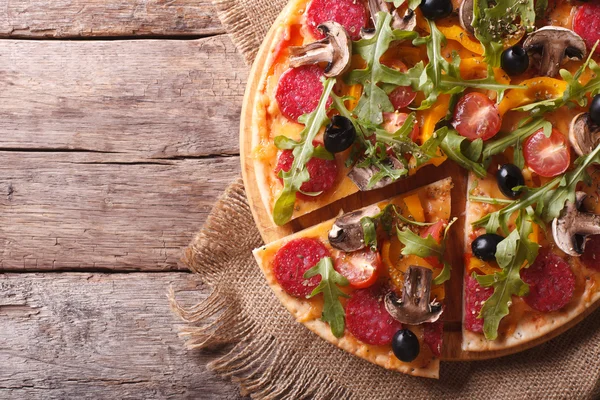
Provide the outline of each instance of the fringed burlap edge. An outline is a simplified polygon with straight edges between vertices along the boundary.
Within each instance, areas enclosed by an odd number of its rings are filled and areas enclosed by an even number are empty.
[[[203,349],[223,345],[233,345],[229,352],[208,364],[208,369],[239,384],[241,395],[267,400],[280,398],[343,399],[351,397],[347,389],[337,384],[312,364],[310,359],[279,340],[269,331],[270,327],[263,326],[245,314],[228,276],[228,269],[242,262],[248,263],[248,252],[244,237],[252,236],[259,242],[257,231],[251,216],[242,181],[239,179],[229,187],[218,201],[202,229],[187,249],[184,261],[191,271],[197,274],[204,283],[212,287],[213,291],[207,299],[191,307],[185,307],[178,303],[173,287],[169,289],[168,297],[173,312],[186,323],[179,330],[179,335],[183,338],[188,349]],[[225,236],[228,244],[237,242],[239,246],[222,246]],[[237,237],[232,237],[236,232],[240,232]],[[255,236],[248,234],[256,230]]]
[[[262,40],[254,31],[253,26],[248,17],[241,9],[238,2],[234,0],[213,0],[213,4],[217,12],[218,17],[235,44],[237,48],[244,56],[245,64],[251,65],[257,53]]]

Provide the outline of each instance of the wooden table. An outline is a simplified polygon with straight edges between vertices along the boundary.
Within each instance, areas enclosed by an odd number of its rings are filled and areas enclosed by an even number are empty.
[[[185,351],[174,327],[178,322],[169,309],[165,291],[172,284],[189,305],[209,293],[181,264],[182,250],[202,224],[221,191],[239,175],[238,122],[248,69],[223,30],[209,0],[180,1],[176,0],[0,0],[0,29],[0,245],[0,399],[59,398],[213,398],[238,399],[237,387],[205,371],[210,354]]]

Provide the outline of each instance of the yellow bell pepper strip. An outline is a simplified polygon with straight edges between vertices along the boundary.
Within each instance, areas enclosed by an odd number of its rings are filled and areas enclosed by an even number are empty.
[[[450,95],[440,95],[437,100],[431,108],[422,112],[418,112],[423,116],[423,121],[420,133],[422,143],[426,142],[427,140],[431,138],[435,130],[435,126],[441,119],[445,117],[448,111],[450,103]]]
[[[405,197],[403,200],[406,205],[408,212],[409,216],[407,217],[412,217],[415,221],[420,222],[425,222],[425,218],[424,211],[421,201],[418,194],[413,194],[413,195]]]
[[[473,37],[461,27],[459,22],[458,17],[450,17],[440,21],[436,21],[436,25],[440,32],[445,36],[447,40],[452,40],[458,42],[467,50],[478,55],[483,55],[484,50],[482,45],[477,39]],[[430,28],[428,23],[421,13],[417,11],[417,26],[421,29],[429,33],[430,33]]]
[[[537,101],[557,98],[562,96],[567,87],[567,83],[562,80],[546,77],[538,77],[523,81],[521,84],[527,88],[523,89],[512,89],[507,91],[504,98],[498,107],[500,115],[502,116],[512,109],[533,103]]]
[[[460,68],[461,77],[466,80],[487,78],[487,64],[482,57],[472,57],[470,58],[465,58],[461,59]],[[500,84],[510,84],[510,79],[501,68],[493,68],[494,76],[495,80]]]
[[[358,84],[355,84],[350,86],[349,85],[347,95],[353,98],[348,100],[347,100],[345,104],[347,108],[349,111],[353,111],[354,109],[357,105],[360,98],[362,94],[362,85]]]
[[[461,27],[457,17],[443,19],[437,23],[437,27],[448,40],[453,40],[458,42],[469,51],[478,55],[483,55],[484,49],[480,42]]]

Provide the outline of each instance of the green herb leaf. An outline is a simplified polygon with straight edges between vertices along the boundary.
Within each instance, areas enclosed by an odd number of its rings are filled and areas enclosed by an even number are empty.
[[[542,128],[546,131],[547,129],[552,130],[552,124],[544,119],[542,118],[535,118],[514,131],[508,134],[503,135],[499,138],[486,143],[483,148],[483,160],[485,161],[489,160],[492,156],[502,153],[509,147],[517,145]]]
[[[473,223],[473,226],[486,226],[487,233],[496,233],[501,227],[503,232],[508,233],[508,221],[515,212],[526,209],[535,205],[535,214],[546,222],[550,222],[555,218],[559,216],[565,205],[566,201],[574,202],[577,185],[581,182],[589,181],[589,175],[586,170],[593,164],[600,163],[600,144],[589,154],[578,158],[575,162],[576,168],[562,176],[558,176],[539,188],[529,188],[525,192],[519,199],[512,201],[505,207],[495,212],[489,214]]]
[[[353,52],[363,58],[367,64],[364,69],[351,71],[348,76],[349,83],[354,84],[360,83],[363,87],[363,93],[354,111],[360,119],[368,120],[376,124],[381,124],[383,120],[382,112],[393,112],[394,108],[390,101],[388,95],[377,83],[395,83],[389,81],[402,79],[402,73],[381,64],[379,60],[388,49],[391,43],[396,40],[413,38],[418,35],[414,32],[392,31],[391,26],[392,14],[380,12],[377,16],[376,30],[373,37],[360,40],[354,43]]]
[[[377,236],[375,218],[367,217],[363,217],[360,221],[361,225],[363,229],[364,241],[365,245],[369,247],[375,252],[377,248]]]
[[[504,48],[503,44],[506,39],[517,34],[522,30],[531,31],[535,28],[535,21],[536,17],[534,0],[498,0],[494,1],[482,0],[474,0],[474,17],[472,25],[475,31],[475,35],[480,41],[484,48],[484,55],[487,63],[491,66],[496,67],[500,66],[500,60],[502,52]]]
[[[520,271],[523,266],[527,267],[534,262],[538,254],[539,246],[528,238],[532,230],[531,218],[522,210],[517,221],[518,228],[497,245],[496,259],[502,270],[492,275],[475,276],[481,286],[494,287],[494,292],[490,298],[484,302],[479,317],[484,319],[483,331],[487,340],[495,340],[498,335],[498,327],[501,321],[509,312],[509,308],[512,303],[512,295],[523,296],[528,293],[530,287],[520,278]]]
[[[432,280],[432,284],[435,285],[440,285],[444,283],[450,279],[451,277],[451,271],[452,269],[450,264],[445,262],[444,261],[444,266],[442,270],[438,276]]]
[[[286,172],[282,170],[281,175],[283,182],[283,188],[275,202],[273,210],[273,218],[275,223],[280,226],[286,224],[292,217],[297,193],[303,183],[309,180],[310,176],[306,168],[306,164],[315,154],[315,149],[313,145],[313,141],[323,126],[329,122],[327,115],[327,102],[335,84],[335,79],[327,79],[324,83],[324,89],[321,98],[317,107],[312,113],[305,115],[302,119],[305,127],[300,134],[301,139],[297,142],[285,139],[281,136],[277,136],[276,143],[280,146],[293,151],[294,159],[290,170]],[[316,152],[322,155],[321,151]]]
[[[577,185],[581,182],[589,182],[590,178],[587,170],[590,165],[600,163],[600,144],[589,154],[579,158],[574,162],[577,166],[574,170],[565,174],[563,179],[561,179],[558,188],[545,199],[545,206],[543,210],[536,213],[542,216],[543,220],[548,222],[559,216],[565,205],[566,201],[575,202]]]
[[[450,159],[454,161],[462,167],[475,173],[478,177],[482,178],[486,176],[487,172],[483,165],[472,160],[477,156],[477,152],[481,150],[481,143],[470,142],[464,137],[460,135],[454,130],[444,127],[433,134],[443,138],[440,147],[446,156]]]
[[[345,322],[345,311],[339,299],[341,297],[350,297],[338,288],[338,286],[346,286],[349,284],[348,280],[334,269],[332,261],[330,257],[324,257],[313,267],[304,274],[304,279],[309,279],[317,275],[321,275],[321,281],[308,297],[311,298],[321,293],[323,294],[324,302],[321,320],[329,324],[332,332],[338,338],[344,336]]]
[[[443,245],[438,243],[430,234],[427,238],[423,238],[412,231],[408,229],[397,229],[397,236],[399,240],[404,246],[401,253],[404,255],[415,255],[422,258],[435,256],[436,257],[443,257],[444,249]]]

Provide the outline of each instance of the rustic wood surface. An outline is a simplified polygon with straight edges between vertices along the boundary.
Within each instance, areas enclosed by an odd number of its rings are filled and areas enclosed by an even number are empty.
[[[180,260],[183,249],[201,226],[220,193],[239,175],[238,125],[248,68],[219,23],[209,0],[181,1],[18,0],[0,3],[3,14],[0,24],[0,242],[0,399],[130,398],[175,398],[238,399],[238,387],[207,372],[204,365],[218,354],[218,348],[211,352],[187,352],[176,333],[177,320],[169,310],[166,294],[169,284],[184,290],[178,296],[191,306],[210,292],[185,270]],[[96,40],[50,40],[46,39],[92,39]]]
[[[120,274],[84,273],[42,273],[38,274],[0,274],[0,363],[0,399],[154,399],[158,398],[223,399],[239,399],[238,391],[234,386],[209,373],[203,365],[215,356],[205,352],[189,352],[184,349],[176,330],[177,319],[170,313],[165,291],[170,284],[179,291],[178,297],[189,304],[204,298],[207,291],[190,273],[142,273]]]
[[[0,0],[0,7],[3,16],[0,20],[0,37],[27,38],[66,38],[132,36],[194,36],[218,34],[224,31],[214,11],[210,0],[195,0],[189,1],[173,0],[11,0]]]

